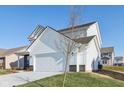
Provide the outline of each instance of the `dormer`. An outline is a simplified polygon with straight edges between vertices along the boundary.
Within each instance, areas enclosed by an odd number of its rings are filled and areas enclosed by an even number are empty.
[[[31,34],[28,38],[30,42],[32,42],[37,39],[37,38],[40,34],[41,33],[42,33],[45,28],[46,27],[44,27],[40,25],[38,25]]]

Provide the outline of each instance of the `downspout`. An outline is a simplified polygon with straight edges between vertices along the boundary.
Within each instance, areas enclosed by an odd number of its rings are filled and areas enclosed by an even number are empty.
[[[19,56],[18,54],[18,64],[17,65],[19,70],[20,66],[20,63],[19,58],[20,60]]]

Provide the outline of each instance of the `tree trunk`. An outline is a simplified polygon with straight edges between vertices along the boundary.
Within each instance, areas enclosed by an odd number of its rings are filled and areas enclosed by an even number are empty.
[[[69,59],[69,55],[67,55],[65,67],[64,73],[63,84],[63,88],[65,85],[65,84],[67,73],[68,63]]]

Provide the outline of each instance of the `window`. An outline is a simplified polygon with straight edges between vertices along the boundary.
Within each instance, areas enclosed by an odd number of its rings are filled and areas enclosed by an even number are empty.
[[[105,61],[105,64],[107,64],[107,61]]]
[[[111,57],[111,54],[109,54],[109,57]]]
[[[71,55],[73,56],[74,54],[72,51]]]
[[[85,71],[85,65],[79,65],[79,71]]]
[[[69,71],[76,72],[76,67],[77,69],[76,65],[70,65],[69,67]]]
[[[103,64],[107,64],[107,61],[105,60],[104,59]]]
[[[104,64],[104,61],[101,62]]]

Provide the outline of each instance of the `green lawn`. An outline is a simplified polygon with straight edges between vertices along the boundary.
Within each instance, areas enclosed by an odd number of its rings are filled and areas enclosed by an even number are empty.
[[[106,66],[102,68],[105,70],[112,70],[124,72],[124,67],[122,66]]]
[[[0,75],[3,75],[12,73],[16,73],[16,71],[14,70],[0,70]]]
[[[68,73],[65,85],[67,87],[124,87],[124,81],[120,81],[115,79],[109,78],[111,77],[102,76],[98,74],[90,73]],[[62,85],[63,75],[58,75],[54,76],[46,78],[32,82],[22,85],[18,86],[21,87],[61,87]]]

